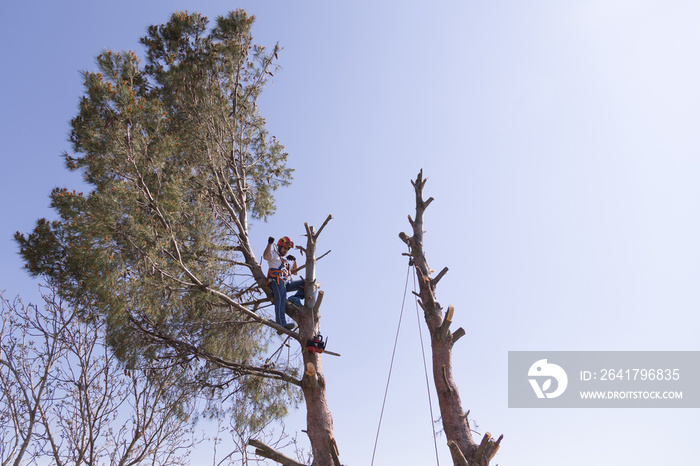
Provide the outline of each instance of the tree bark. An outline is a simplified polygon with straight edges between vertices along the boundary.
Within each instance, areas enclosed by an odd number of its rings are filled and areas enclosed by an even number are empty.
[[[337,459],[337,450],[333,436],[333,422],[326,398],[326,383],[322,369],[322,353],[309,352],[306,348],[306,342],[320,332],[319,313],[320,302],[323,295],[318,291],[319,285],[316,280],[316,244],[318,237],[333,216],[329,215],[317,232],[312,225],[305,224],[307,240],[306,253],[305,298],[304,307],[300,310],[298,323],[303,357],[304,366],[307,370],[302,378],[302,385],[307,411],[307,433],[311,442],[314,466],[341,465]]]
[[[307,415],[307,434],[310,440],[313,458],[312,466],[340,466],[337,446],[333,436],[333,422],[326,398],[326,383],[322,369],[322,353],[309,352],[306,348],[306,342],[320,333],[319,310],[323,294],[319,289],[320,285],[316,280],[316,243],[320,234],[333,216],[329,215],[317,232],[312,225],[305,224],[307,241],[304,252],[306,256],[305,269],[305,300],[303,306],[296,306],[288,300],[287,305],[288,314],[297,324],[299,333],[297,339],[302,347],[303,365],[305,369],[301,384]],[[279,462],[275,457],[265,456]]]
[[[416,197],[416,207],[415,220],[408,216],[414,234],[410,237],[402,232],[399,236],[408,246],[412,264],[415,268],[419,285],[419,303],[423,311],[431,339],[433,370],[433,376],[441,413],[443,427],[455,466],[464,466],[465,461],[471,466],[487,466],[498,449],[502,436],[495,442],[490,439],[490,434],[486,433],[480,445],[473,439],[467,416],[463,410],[459,392],[454,380],[452,368],[452,348],[454,343],[466,333],[461,327],[452,334],[449,328],[453,318],[454,308],[450,305],[446,315],[443,315],[442,308],[437,301],[435,290],[437,283],[448,270],[444,268],[435,278],[431,278],[432,271],[428,266],[423,247],[423,224],[424,212],[434,198],[423,200],[423,191],[426,181],[421,170],[413,184]]]

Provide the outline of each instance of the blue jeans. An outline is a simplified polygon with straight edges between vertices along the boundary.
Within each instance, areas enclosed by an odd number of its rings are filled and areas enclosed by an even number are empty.
[[[286,324],[286,293],[289,291],[297,291],[289,300],[301,306],[301,301],[304,297],[304,280],[298,280],[287,282],[280,280],[278,284],[277,280],[272,279],[267,282],[272,289],[275,305],[275,319],[278,324],[285,326]]]

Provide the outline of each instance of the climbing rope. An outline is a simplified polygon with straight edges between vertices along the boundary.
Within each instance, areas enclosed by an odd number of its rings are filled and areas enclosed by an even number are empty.
[[[421,327],[420,314],[417,300],[414,299],[415,303],[417,320],[418,321],[419,337],[421,345],[426,384],[431,422],[437,465],[439,466],[439,460],[437,440],[433,411],[428,372],[427,366],[424,346]],[[416,277],[415,270],[413,270],[414,293],[416,289]]]
[[[410,265],[408,266],[406,277],[406,281],[398,324],[391,359],[389,371],[384,395],[375,441],[371,462],[371,466],[373,466],[377,447],[382,420],[386,403],[388,392],[396,351],[400,329],[405,305],[405,301],[408,287],[408,282],[410,271]]]
[[[396,351],[405,305],[408,287],[409,277],[411,269],[410,262],[407,271],[401,309],[391,359],[379,421],[372,455],[371,466],[373,466],[375,458],[384,411],[386,404]],[[428,397],[435,450],[437,466],[439,466],[439,462],[438,451],[432,404],[429,385],[429,381],[423,341],[417,300],[416,302],[416,309],[418,321],[419,335],[421,345]],[[414,270],[413,274],[414,284],[414,293],[416,288],[416,279]]]

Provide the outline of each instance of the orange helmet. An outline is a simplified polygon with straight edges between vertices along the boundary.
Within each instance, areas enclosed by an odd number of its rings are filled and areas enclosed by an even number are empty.
[[[294,243],[291,241],[289,237],[285,236],[281,238],[280,238],[277,244],[278,247],[284,247],[288,249],[292,249],[294,247]]]

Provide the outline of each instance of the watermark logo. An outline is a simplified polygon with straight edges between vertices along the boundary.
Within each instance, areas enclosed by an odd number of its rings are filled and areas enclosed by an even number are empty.
[[[540,409],[577,408],[700,408],[700,351],[508,351],[508,408],[536,408]]]
[[[529,382],[538,398],[555,398],[561,395],[565,391],[568,384],[568,378],[566,373],[563,368],[558,365],[552,363],[548,363],[546,359],[540,359],[531,366],[528,372]],[[553,391],[549,391],[552,389],[552,380],[556,380],[556,385]],[[542,383],[540,386],[540,379]]]

